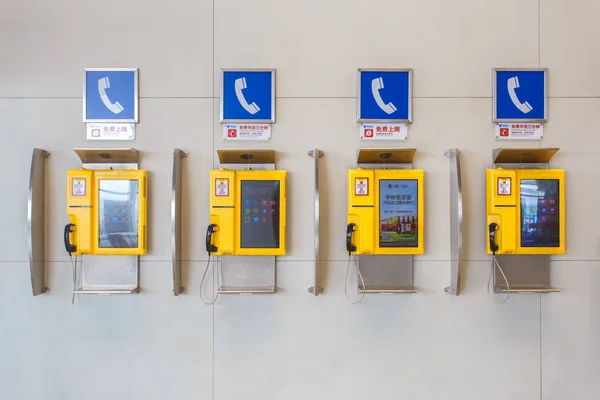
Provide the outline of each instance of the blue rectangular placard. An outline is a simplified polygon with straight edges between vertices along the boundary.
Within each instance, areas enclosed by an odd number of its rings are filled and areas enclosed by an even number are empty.
[[[498,68],[493,70],[493,122],[547,122],[547,69],[502,69]]]
[[[408,123],[412,122],[412,70],[408,69],[384,69],[380,70],[366,69],[359,69],[358,74],[357,115],[358,122],[389,122]]]
[[[138,122],[138,68],[90,68],[83,70],[83,122]]]
[[[222,70],[222,77],[221,99],[220,114],[220,122],[271,123],[275,122],[275,69],[269,69],[267,70]]]

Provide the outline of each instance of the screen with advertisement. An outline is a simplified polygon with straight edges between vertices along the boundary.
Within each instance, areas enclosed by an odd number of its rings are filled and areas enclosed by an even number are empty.
[[[99,180],[99,233],[98,246],[101,248],[138,248],[138,185],[140,183],[136,180]]]
[[[242,180],[241,183],[241,248],[279,248],[280,238],[279,226],[280,212],[280,181],[276,180]]]
[[[418,203],[418,180],[380,180],[379,183],[379,247],[418,247],[418,234],[419,226]]]
[[[522,179],[520,182],[520,198],[521,216],[520,220],[521,234],[521,247],[560,247],[559,190],[559,179]]]

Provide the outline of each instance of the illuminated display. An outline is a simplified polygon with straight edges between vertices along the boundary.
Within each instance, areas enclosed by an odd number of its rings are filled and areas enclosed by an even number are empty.
[[[138,180],[99,180],[99,233],[98,246],[101,248],[138,248]]]
[[[379,247],[418,247],[418,229],[419,225],[418,204],[418,180],[391,180],[383,179],[379,181]]]
[[[520,220],[521,238],[521,247],[560,247],[560,206],[559,179],[520,179],[520,198],[521,216]]]
[[[241,248],[279,248],[280,244],[280,180],[241,180]]]

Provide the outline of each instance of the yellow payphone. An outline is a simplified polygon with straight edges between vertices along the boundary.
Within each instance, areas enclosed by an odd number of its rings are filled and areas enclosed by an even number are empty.
[[[64,234],[65,248],[70,255],[145,255],[147,250],[147,234],[146,211],[147,206],[146,171],[142,170],[94,170],[81,169],[68,171],[67,186],[67,210],[70,222],[65,227]]]
[[[212,170],[211,174],[210,221],[206,236],[206,249],[208,253],[215,255],[248,256],[280,256],[286,253],[285,239],[286,215],[286,171],[272,171],[262,170],[246,171],[224,170]]]
[[[497,303],[505,303],[512,293],[543,293],[559,291],[550,286],[550,255],[564,254],[566,250],[565,223],[565,171],[561,169],[549,169],[549,162],[559,148],[508,149],[500,148],[493,151],[493,168],[486,170],[486,252],[492,255],[490,275],[488,279],[488,293],[491,297],[490,286],[493,278],[494,292],[506,292],[506,296],[502,301],[491,300]],[[496,271],[500,272],[502,280],[498,279]]]
[[[486,244],[487,254],[565,254],[565,205],[564,170],[536,169],[523,169],[519,170],[498,168],[486,170],[487,214],[488,240]]]
[[[424,170],[380,170],[350,169],[348,173],[348,213],[346,237],[346,248],[349,254],[392,255],[409,255],[422,254],[424,250],[424,190],[423,186]]]
[[[356,168],[347,170],[347,220],[345,240],[345,247],[349,257],[345,283],[345,293],[349,303],[356,304],[362,301],[366,293],[415,293],[413,267],[413,255],[424,254],[424,170],[411,169],[416,149],[358,149]],[[357,302],[351,300],[347,293],[349,269],[353,258],[358,280],[358,289],[362,296]]]

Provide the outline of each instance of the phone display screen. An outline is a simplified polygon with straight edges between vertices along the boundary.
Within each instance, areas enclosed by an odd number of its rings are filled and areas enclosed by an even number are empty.
[[[418,247],[418,234],[419,226],[418,203],[418,180],[379,180],[379,247]]]
[[[99,180],[99,242],[98,244],[100,248],[138,248],[138,190],[139,182],[136,180]]]
[[[559,190],[559,180],[555,179],[522,179],[520,182],[520,201],[521,215],[520,219],[521,237],[521,247],[560,247]]]
[[[280,181],[276,180],[242,180],[241,185],[241,248],[279,248],[280,238]]]

